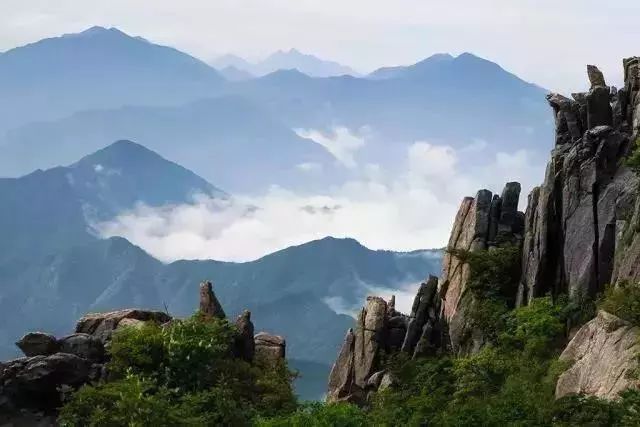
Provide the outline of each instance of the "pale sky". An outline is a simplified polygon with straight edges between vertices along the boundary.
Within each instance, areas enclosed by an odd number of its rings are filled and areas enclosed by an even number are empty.
[[[568,92],[586,88],[585,64],[592,63],[601,67],[612,85],[621,81],[621,58],[640,54],[640,1],[634,0],[373,0],[77,0],[0,0],[0,51],[48,37],[82,30],[94,25],[115,26],[130,34],[144,37],[154,42],[173,46],[206,60],[224,53],[234,53],[251,58],[263,57],[276,50],[293,48],[343,63],[364,72],[383,66],[413,63],[437,52],[457,54],[468,51],[496,62],[525,79],[553,90]]]

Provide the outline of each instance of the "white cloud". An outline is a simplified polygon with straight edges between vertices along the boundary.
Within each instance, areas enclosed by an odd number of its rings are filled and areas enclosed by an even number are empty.
[[[322,164],[318,163],[310,162],[304,162],[306,163],[301,163],[297,165],[296,166],[297,169],[306,172],[318,172],[322,170]]]
[[[309,139],[321,145],[329,151],[340,163],[349,168],[355,168],[357,164],[354,156],[356,152],[365,146],[365,140],[363,136],[357,135],[345,127],[337,127],[328,132],[312,129],[293,129],[300,137]]]
[[[408,148],[406,155],[406,173],[390,178],[376,165],[364,165],[358,168],[359,177],[321,194],[301,194],[275,187],[259,197],[235,197],[231,202],[199,197],[195,204],[154,208],[140,206],[110,222],[97,225],[103,236],[123,236],[165,262],[180,259],[211,259],[241,261],[254,259],[285,247],[328,236],[355,238],[366,246],[375,249],[409,250],[444,246],[448,240],[451,224],[463,196],[473,195],[480,187],[500,191],[506,181],[519,180],[523,185],[522,205],[526,204],[526,195],[533,185],[542,179],[543,165],[533,165],[524,149],[513,154],[497,153],[493,159],[473,168],[459,166],[465,159],[451,147],[418,142]]]

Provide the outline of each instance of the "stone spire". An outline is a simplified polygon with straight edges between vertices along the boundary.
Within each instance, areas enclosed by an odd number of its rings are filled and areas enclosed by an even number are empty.
[[[205,281],[200,284],[200,302],[199,309],[201,314],[207,318],[211,318],[216,317],[223,320],[226,316],[224,311],[222,307],[214,293],[212,287],[212,283],[209,281]]]

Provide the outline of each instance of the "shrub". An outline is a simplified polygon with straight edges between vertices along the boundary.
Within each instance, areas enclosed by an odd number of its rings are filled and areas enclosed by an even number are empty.
[[[599,302],[599,308],[605,311],[615,315],[636,325],[640,325],[640,285],[627,282],[622,282],[615,286],[608,286],[605,291],[604,295]]]
[[[121,425],[177,425],[181,426],[222,425],[247,425],[254,416],[276,416],[291,413],[297,406],[291,386],[292,377],[285,362],[270,366],[258,359],[253,364],[234,358],[232,348],[237,331],[227,321],[215,319],[208,320],[196,315],[190,319],[174,323],[164,328],[151,324],[138,328],[125,328],[115,333],[110,348],[111,360],[107,367],[110,374],[110,382],[81,388],[62,410],[61,421],[71,426],[82,425],[110,426]]]
[[[640,137],[635,141],[631,150],[625,162],[628,167],[633,170],[636,174],[640,174]]]
[[[299,408],[296,412],[288,416],[269,419],[262,419],[258,420],[257,425],[261,427],[363,427],[368,426],[366,413],[361,409],[356,406],[345,403],[332,404],[308,403]]]

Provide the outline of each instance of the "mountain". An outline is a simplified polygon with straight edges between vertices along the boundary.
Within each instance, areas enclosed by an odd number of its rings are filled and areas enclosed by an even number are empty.
[[[230,67],[244,71],[256,76],[263,76],[281,70],[297,70],[312,77],[328,77],[346,75],[350,75],[355,76],[359,74],[351,68],[332,61],[325,60],[312,55],[303,53],[294,48],[286,51],[280,50],[275,52],[259,62],[253,63],[235,55],[229,54],[218,57],[211,61],[211,65],[216,69],[221,70]]]
[[[234,66],[228,66],[218,70],[223,77],[229,81],[242,81],[251,79],[255,77],[255,76],[247,71],[238,68]]]
[[[417,63],[409,66],[405,66],[383,67],[378,69],[367,75],[367,78],[378,80],[381,80],[395,78],[402,78],[412,74],[422,74],[432,69],[442,68],[444,64],[451,64],[455,59],[453,56],[447,53],[438,53],[440,54],[435,54]]]
[[[75,320],[84,313],[134,306],[169,310],[174,315],[189,316],[197,305],[197,284],[204,279],[214,280],[216,293],[228,314],[233,316],[250,308],[257,326],[287,336],[289,355],[302,363],[313,364],[315,372],[323,372],[335,353],[345,330],[353,320],[348,314],[372,289],[402,292],[406,285],[417,283],[428,274],[439,271],[442,253],[438,250],[403,253],[369,250],[352,239],[327,238],[282,250],[251,262],[191,261],[187,260],[164,264],[123,238],[100,239],[93,233],[91,225],[97,219],[109,218],[140,203],[156,206],[190,202],[194,193],[203,193],[215,197],[230,197],[188,170],[135,143],[119,141],[68,166],[38,171],[20,178],[0,179],[0,290],[0,358],[16,355],[13,344],[24,330],[45,330],[59,334],[71,329]],[[315,389],[317,398],[325,379],[302,384],[305,389]]]
[[[129,104],[144,105],[173,105],[204,97],[224,84],[224,78],[208,65],[176,49],[157,45],[139,37],[132,37],[114,28],[93,27],[83,32],[43,40],[7,51],[0,56],[0,89],[3,99],[0,109],[0,132],[32,121],[62,118],[75,112],[89,109],[118,107]]]
[[[137,141],[168,158],[173,159],[231,192],[257,192],[275,183],[295,188],[296,184],[307,188],[322,184],[322,177],[310,176],[295,166],[305,163],[316,163],[324,166],[325,170],[330,171],[334,163],[332,156],[321,146],[298,136],[271,114],[255,104],[240,97],[234,95],[203,100],[176,107],[131,106],[108,110],[97,110],[78,113],[61,120],[31,124],[8,132],[0,144],[0,174],[14,176],[36,168],[50,167],[71,162],[87,152],[99,149],[119,138]]]
[[[12,270],[19,270],[21,262],[29,262],[68,247],[93,241],[90,226],[93,221],[109,219],[121,212],[134,207],[137,202],[153,206],[191,202],[193,194],[203,194],[213,197],[226,197],[225,193],[191,172],[145,148],[130,141],[119,141],[67,167],[58,167],[44,171],[40,170],[19,178],[0,178],[0,233],[3,237],[0,241],[0,265]]]

